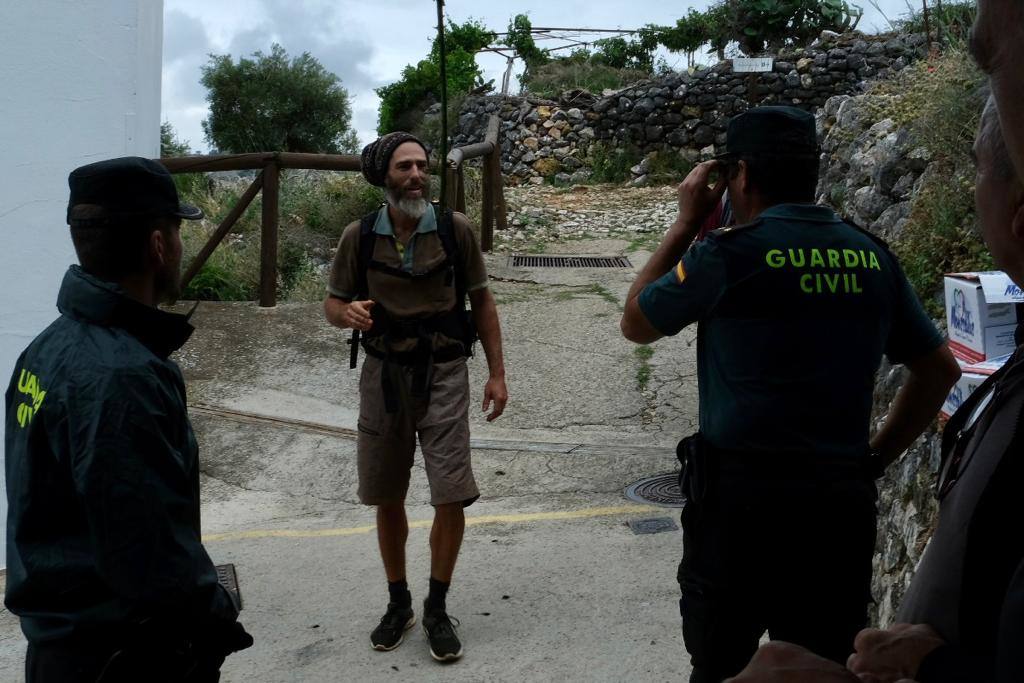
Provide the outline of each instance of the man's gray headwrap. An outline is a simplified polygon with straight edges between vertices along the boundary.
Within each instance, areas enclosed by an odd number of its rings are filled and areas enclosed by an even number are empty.
[[[380,187],[384,187],[391,157],[396,148],[406,142],[414,142],[420,145],[427,152],[425,145],[415,136],[407,132],[397,131],[385,135],[365,147],[362,152],[361,159],[361,170],[365,178],[370,184]]]

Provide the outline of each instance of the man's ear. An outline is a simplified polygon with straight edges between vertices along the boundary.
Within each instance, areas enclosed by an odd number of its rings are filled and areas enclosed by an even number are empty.
[[[151,231],[149,239],[149,251],[150,259],[157,265],[162,266],[166,262],[168,251],[168,246],[164,237],[163,230],[155,229]]]
[[[748,179],[748,163],[744,160],[740,160],[737,162],[735,179],[740,192],[744,194],[749,194]]]
[[[1024,241],[1024,191],[1018,195],[1011,223],[1011,231],[1014,237],[1020,241]]]

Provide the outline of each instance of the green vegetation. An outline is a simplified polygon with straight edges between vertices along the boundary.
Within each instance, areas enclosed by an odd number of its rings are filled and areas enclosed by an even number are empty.
[[[378,206],[383,198],[379,189],[369,185],[355,174],[326,173],[303,175],[293,172],[283,176],[281,185],[278,257],[278,298],[283,301],[318,301],[323,298],[329,259],[345,226]],[[254,300],[257,296],[259,281],[261,198],[257,197],[185,290],[182,298],[227,301]],[[183,262],[187,266],[240,197],[248,181],[231,184],[207,184],[205,176],[195,175],[199,180],[182,193],[182,200],[201,207],[208,217],[202,221],[183,223],[182,236],[185,247]]]
[[[977,14],[977,2],[973,0],[955,2],[930,4],[928,12],[929,29],[937,33],[941,42],[946,45],[963,46],[967,41],[970,29]],[[894,29],[906,33],[923,33],[925,24],[922,10],[914,8],[905,18],[892,22]]]
[[[283,47],[274,43],[269,54],[256,51],[252,59],[241,57],[236,65],[230,55],[210,55],[210,60],[202,69],[201,84],[207,88],[211,115],[201,123],[210,145],[221,151],[231,153],[278,151],[322,153],[340,153],[355,152],[358,146],[355,133],[350,127],[351,111],[348,94],[335,74],[328,71],[309,53],[290,59]]]
[[[634,354],[638,362],[636,374],[637,390],[642,391],[646,390],[648,384],[652,373],[652,369],[649,361],[654,356],[654,349],[647,345],[642,345],[634,347]]]
[[[598,93],[605,89],[619,89],[650,75],[653,67],[653,53],[658,43],[653,33],[642,32],[637,40],[614,37],[597,40],[593,44],[594,49],[579,48],[564,56],[555,56],[537,47],[530,32],[533,27],[527,15],[519,14],[510,19],[505,45],[514,49],[517,56],[523,60],[525,68],[520,80],[522,87],[536,96],[554,98],[567,89],[581,89]]]
[[[587,162],[592,171],[589,183],[597,184],[606,183],[622,183],[633,178],[632,169],[643,161],[645,157],[637,147],[622,148],[609,146],[602,143],[596,143],[589,146]],[[693,162],[674,151],[652,152],[647,158],[649,179],[655,183],[679,183],[693,168]]]
[[[192,154],[188,142],[179,139],[172,125],[169,121],[164,121],[160,127],[160,154],[161,158],[185,156]]]
[[[619,90],[649,76],[649,72],[629,69],[620,69],[582,59],[565,58],[549,62],[536,68],[524,86],[533,94],[539,97],[555,99],[564,91],[579,89],[599,94],[606,89]]]
[[[630,169],[642,161],[643,157],[642,152],[634,147],[621,148],[608,146],[600,143],[590,145],[588,152],[589,156],[588,163],[592,170],[590,182],[597,183],[620,183],[633,178]]]
[[[418,126],[426,109],[439,100],[441,82],[440,75],[440,51],[435,37],[428,57],[414,65],[405,66],[400,79],[386,86],[375,89],[381,100],[379,111],[378,134],[384,134],[397,130],[412,130]],[[454,98],[484,86],[482,72],[475,62],[475,53],[492,42],[496,36],[476,20],[470,19],[461,25],[448,22],[445,36],[447,89],[449,97]],[[449,117],[450,126],[454,126],[458,119]]]
[[[908,278],[931,315],[940,316],[942,308],[940,293],[943,273],[949,272],[990,269],[993,265],[976,228],[973,191],[974,166],[969,154],[984,102],[983,93],[984,77],[961,46],[908,66],[894,79],[878,83],[867,99],[869,123],[891,118],[898,126],[910,128],[916,141],[929,152],[933,163],[913,198],[907,222],[893,248],[903,265]]]
[[[344,227],[382,205],[384,191],[368,184],[359,174],[326,172],[288,171],[282,173],[279,198],[278,297],[280,301],[319,301],[323,299],[331,259]],[[259,194],[183,293],[183,298],[228,301],[251,301],[257,298],[259,283],[261,216],[261,198]],[[183,222],[182,236],[185,247],[183,263],[186,268],[252,181],[251,177],[232,182],[216,182],[202,174],[180,174],[175,176],[182,200],[203,209],[207,217],[203,221]],[[475,226],[479,220],[481,186],[479,170],[465,168],[467,212]]]
[[[973,170],[946,168],[953,176],[943,173],[930,174],[913,200],[911,213],[898,241],[892,247],[901,262],[906,274],[929,314],[941,318],[943,309],[941,292],[944,273],[950,272],[988,270],[993,267],[992,259],[975,228],[973,192]]]

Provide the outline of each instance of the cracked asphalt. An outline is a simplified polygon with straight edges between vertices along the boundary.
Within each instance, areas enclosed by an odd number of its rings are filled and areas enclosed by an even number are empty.
[[[696,428],[695,329],[655,343],[650,359],[640,358],[617,330],[622,303],[634,269],[513,269],[503,253],[486,257],[502,322],[510,399],[505,415],[488,425],[479,409],[487,367],[481,353],[470,361],[474,468],[483,497],[467,511],[469,525],[449,599],[449,611],[460,619],[466,657],[451,666],[433,663],[418,627],[393,653],[371,651],[367,637],[386,607],[386,585],[376,547],[373,510],[357,504],[354,431],[358,409],[357,372],[348,370],[347,335],[325,324],[319,305],[294,304],[263,311],[252,304],[201,304],[193,319],[198,331],[177,358],[185,373],[202,457],[203,527],[214,562],[236,564],[245,606],[241,619],[257,640],[254,648],[228,659],[221,681],[661,681],[685,680],[690,671],[681,638],[675,572],[681,550],[680,531],[634,536],[626,522],[655,516],[678,519],[678,510],[641,505],[624,499],[623,489],[638,479],[676,469],[674,442]],[[417,463],[409,496],[409,581],[416,603],[425,597],[428,575],[429,496],[421,464]],[[0,679],[15,680],[23,667],[24,645],[14,617],[0,611]],[[553,245],[552,252],[628,256],[637,269],[649,255],[622,239],[601,238]],[[645,386],[638,385],[643,363],[649,368]]]

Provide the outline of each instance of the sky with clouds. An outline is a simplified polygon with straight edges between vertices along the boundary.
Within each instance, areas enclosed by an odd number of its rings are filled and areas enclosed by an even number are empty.
[[[354,126],[363,145],[376,137],[378,99],[373,89],[397,80],[405,66],[425,58],[436,30],[436,4],[432,0],[165,0],[162,90],[162,119],[171,122],[179,137],[198,151],[208,150],[200,123],[208,114],[205,89],[199,82],[201,69],[210,54],[229,54],[236,59],[259,50],[268,53],[273,42],[281,44],[291,56],[308,52],[339,77],[352,98]],[[445,16],[458,23],[475,18],[494,31],[505,31],[511,16],[523,11],[535,26],[610,29],[634,29],[649,24],[669,25],[686,13],[688,6],[659,0],[633,0],[625,2],[602,0],[518,0],[514,7],[480,0],[445,0]],[[906,0],[879,0],[876,6],[866,5],[859,29],[869,32],[888,28],[886,17],[893,19],[907,11]],[[486,78],[500,84],[507,63],[503,57],[485,53],[477,56]],[[685,68],[685,56],[665,54],[670,64]],[[708,0],[696,0],[692,6],[703,10]]]

